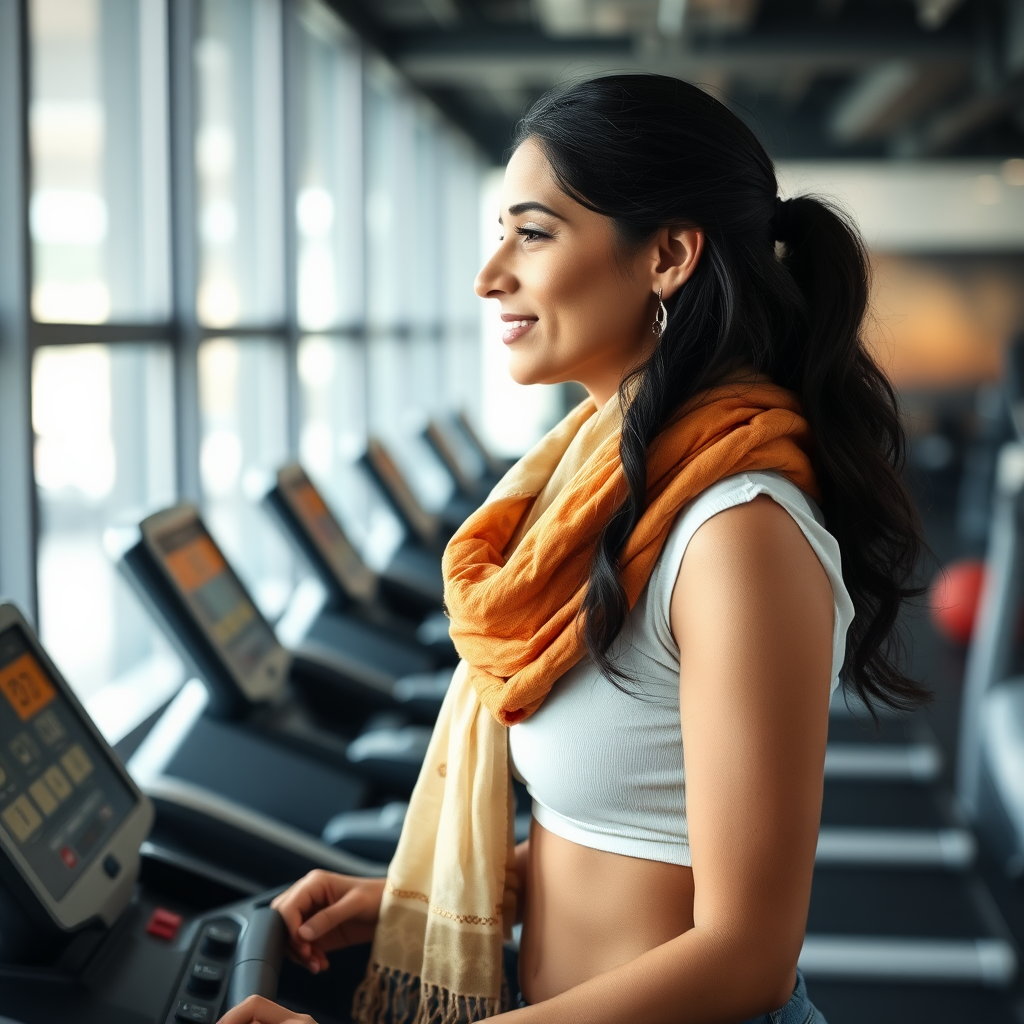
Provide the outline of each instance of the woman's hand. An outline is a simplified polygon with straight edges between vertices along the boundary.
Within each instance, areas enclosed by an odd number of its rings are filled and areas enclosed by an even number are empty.
[[[263,997],[254,995],[249,997],[222,1017],[217,1024],[317,1024],[313,1018],[304,1014],[297,1014]]]
[[[370,941],[374,935],[385,885],[384,878],[364,878],[342,875],[315,869],[273,900],[271,905],[283,918],[289,937],[288,955],[314,973],[327,969],[329,963],[326,955],[329,951]],[[248,1024],[249,1018],[238,1018],[237,1024]],[[279,1018],[274,1018],[266,1024],[277,1024]]]

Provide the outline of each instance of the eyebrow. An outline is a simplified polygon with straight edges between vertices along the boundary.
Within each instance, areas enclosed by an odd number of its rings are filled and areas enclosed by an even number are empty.
[[[529,211],[535,211],[542,212],[561,220],[565,218],[548,207],[536,201],[526,201],[509,207],[508,212],[513,216],[518,216]],[[498,222],[502,224],[502,219],[499,214]]]

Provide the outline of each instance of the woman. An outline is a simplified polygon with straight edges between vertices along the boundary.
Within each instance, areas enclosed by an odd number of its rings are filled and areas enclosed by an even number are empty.
[[[501,942],[517,912],[523,923],[519,968],[522,1001],[508,1016],[526,1022],[821,1021],[796,971],[807,915],[819,818],[829,700],[840,678],[865,701],[910,709],[927,696],[892,661],[895,621],[921,544],[913,505],[898,478],[905,443],[893,393],[859,341],[867,294],[866,258],[856,234],[836,212],[812,197],[779,201],[772,163],[751,132],[722,105],[691,85],[656,76],[613,76],[575,84],[541,99],[519,126],[502,194],[501,245],[477,277],[477,293],[500,302],[513,378],[522,383],[581,382],[590,396],[518,464],[453,539],[445,555],[446,598],[461,662],[442,711],[387,882],[313,872],[277,899],[296,958],[314,971],[327,968],[327,950],[374,939],[371,964],[353,1010],[357,1021],[473,1021],[502,1011]],[[509,762],[534,796],[530,839],[512,850]],[[225,1022],[309,1020],[255,999],[227,1015]]]

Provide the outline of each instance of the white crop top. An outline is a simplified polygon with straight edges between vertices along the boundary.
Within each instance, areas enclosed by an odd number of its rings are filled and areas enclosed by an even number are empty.
[[[679,703],[679,652],[670,628],[670,601],[686,546],[699,527],[717,513],[767,493],[793,516],[823,565],[832,586],[834,602],[832,693],[844,660],[846,634],[853,617],[853,606],[842,579],[839,549],[815,503],[777,472],[752,472],[727,477],[703,491],[680,512],[645,589],[609,652],[635,682],[625,684],[642,696],[620,692],[586,657],[557,681],[538,711],[528,720],[510,728],[509,740],[514,773],[532,794],[532,814],[544,828],[579,845],[639,858],[684,865],[691,865],[686,816],[685,781]]]

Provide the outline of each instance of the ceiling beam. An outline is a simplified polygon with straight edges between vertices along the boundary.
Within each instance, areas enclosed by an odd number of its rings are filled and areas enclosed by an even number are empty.
[[[658,45],[627,39],[552,40],[538,33],[470,31],[419,33],[391,37],[392,56],[409,78],[423,85],[477,89],[483,81],[524,88],[546,88],[568,73],[625,70],[646,71],[697,80],[709,74],[761,75],[803,73],[850,73],[864,70],[888,59],[902,59],[916,65],[968,65],[974,54],[969,40],[947,34],[791,33],[766,33],[753,37],[709,40],[693,39],[684,46]]]
[[[876,140],[892,134],[925,111],[935,106],[966,81],[969,71],[966,65],[922,65],[902,59],[886,62],[860,76],[836,105],[830,117],[828,127],[831,135],[838,143],[847,144]]]
[[[898,137],[892,147],[894,155],[901,157],[934,157],[951,151],[965,139],[1016,110],[1024,109],[1024,78],[1018,77],[999,89],[980,91],[936,114],[921,126]]]

